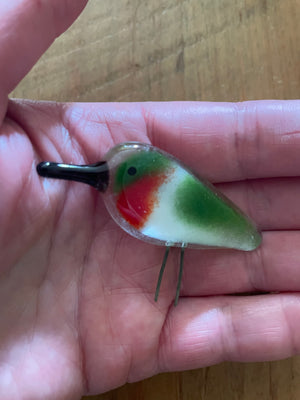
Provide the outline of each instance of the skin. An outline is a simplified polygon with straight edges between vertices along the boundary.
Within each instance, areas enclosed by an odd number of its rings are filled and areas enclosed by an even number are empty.
[[[0,3],[0,105],[1,126],[0,143],[0,253],[0,399],[75,399],[86,393],[97,393],[165,371],[203,367],[226,360],[245,361],[272,360],[299,354],[300,308],[300,213],[299,208],[300,186],[300,101],[256,102],[236,104],[195,103],[103,104],[56,104],[7,99],[9,93],[56,37],[66,29],[84,7],[85,0],[12,0]],[[94,190],[82,184],[42,179],[36,174],[35,165],[42,160],[88,163],[100,160],[114,144],[126,140],[149,142],[173,154],[209,180],[219,183],[219,188],[253,218],[263,231],[263,245],[255,252],[188,250],[186,254],[181,298],[176,309],[172,305],[176,284],[179,254],[177,249],[171,252],[157,304],[153,300],[156,281],[165,249],[141,242],[122,232],[107,214],[100,195]],[[229,294],[259,291],[280,293],[251,296],[233,296]]]

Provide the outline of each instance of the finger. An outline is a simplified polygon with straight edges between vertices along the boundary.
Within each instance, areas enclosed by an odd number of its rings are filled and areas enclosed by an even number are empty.
[[[255,221],[259,229],[264,231],[277,230],[283,230],[300,229],[300,211],[299,207],[300,189],[300,178],[296,177],[294,178],[288,178],[251,180],[241,181],[216,185],[218,189],[234,202],[237,205],[250,217]]]
[[[257,291],[267,292],[288,291],[300,291],[300,270],[299,266],[300,250],[300,231],[291,231],[289,232],[280,231],[276,232],[268,232],[263,234],[263,241],[261,247],[253,252],[228,251],[224,250],[197,250],[187,249],[185,257],[185,262],[181,294],[183,296],[191,296],[216,295],[234,293],[241,293]]]
[[[70,162],[82,162],[80,155],[84,155],[85,162],[93,162],[106,156],[105,152],[117,142],[128,140],[148,141],[145,119],[149,122],[150,114],[141,113],[141,108],[149,106],[145,104],[89,104],[55,105],[47,103],[36,104],[22,101],[24,102],[10,102],[9,111],[12,117],[23,126],[33,143],[41,158]],[[297,202],[299,187],[297,178],[288,178],[283,180],[272,179],[266,180],[256,180],[231,184],[221,185],[220,189],[243,209],[249,215],[255,220],[261,229],[299,229],[299,208]],[[236,173],[232,170],[230,177],[225,169],[216,170],[212,162],[211,168],[219,179],[226,174],[228,179],[236,177]],[[194,153],[200,154],[202,147],[191,146],[189,161],[185,160],[187,165],[194,160]],[[168,116],[167,110],[177,109],[177,114],[180,115],[180,106],[172,103],[168,105],[159,103]],[[187,108],[186,113],[192,114],[194,103],[179,103]],[[292,148],[293,163],[297,166],[299,157]],[[268,109],[269,102],[258,102],[259,107]],[[297,102],[284,102],[282,107],[290,105],[297,104]],[[66,147],[66,131],[71,136]],[[158,113],[159,121],[163,123],[163,117]],[[270,164],[274,168],[279,164],[275,162]],[[203,157],[199,159],[199,163],[204,164]],[[173,147],[173,141],[169,140],[169,146]],[[218,159],[218,163],[222,153],[220,149]],[[180,148],[185,149],[185,142]],[[74,159],[74,153],[79,155]],[[213,158],[209,156],[208,163]],[[201,109],[201,102],[197,107]],[[150,135],[152,128],[148,128]],[[220,105],[216,104],[217,110]],[[208,142],[211,137],[207,136]]]
[[[12,0],[0,2],[0,59],[1,93],[9,94],[17,84],[28,72],[38,59],[54,40],[58,36],[72,23],[85,6],[87,0],[44,0],[40,1],[30,0]]]
[[[107,104],[92,105],[73,104],[69,106],[50,103],[42,103],[36,104],[28,101],[16,102],[10,101],[9,112],[12,118],[20,123],[26,130],[40,156],[40,159],[52,159],[57,161],[74,162],[94,162],[105,157],[105,152],[118,141],[131,140],[139,140],[146,143],[149,139],[146,134],[144,121],[140,118],[139,110],[131,104],[119,104],[113,107]],[[264,230],[285,229],[298,229],[300,225],[300,211],[297,200],[300,196],[299,178],[285,178],[283,179],[274,179],[252,180],[217,185],[218,188],[234,202],[248,215],[256,222],[260,229]],[[66,146],[65,133],[67,129],[71,139],[67,142],[71,145]],[[114,109],[113,116],[107,112]],[[104,108],[100,114],[99,108]],[[80,152],[85,158],[80,157]]]
[[[41,158],[46,159],[50,158],[58,161],[63,160],[67,162],[81,162],[80,155],[74,159],[74,154],[82,153],[86,162],[93,162],[106,156],[105,152],[117,142],[131,140],[148,141],[146,121],[148,125],[148,133],[154,135],[154,125],[158,126],[157,131],[163,135],[169,135],[170,139],[174,135],[175,140],[169,140],[167,150],[179,142],[178,133],[173,126],[169,116],[170,112],[180,125],[179,119],[186,120],[186,114],[190,116],[194,131],[191,135],[197,139],[196,124],[201,130],[209,122],[202,115],[205,110],[211,120],[213,108],[217,110],[222,106],[218,104],[208,106],[202,103],[180,103],[158,104],[157,119],[151,128],[150,120],[154,116],[143,108],[156,107],[156,105],[138,104],[89,104],[55,105],[47,103],[36,104],[24,102],[10,102],[9,111],[12,117],[24,127],[32,140]],[[261,229],[299,229],[299,209],[297,201],[300,186],[297,179],[290,178],[283,180],[254,180],[249,182],[221,185],[220,189],[226,194],[257,222]],[[222,139],[221,126],[215,135],[206,134],[207,146],[194,146],[190,143],[188,149],[185,141],[180,148],[186,155],[189,149],[189,157],[184,160],[184,153],[181,158],[188,165],[195,163],[199,164],[198,173],[207,171],[206,175],[210,175],[209,167],[216,180],[226,179],[231,180],[237,178],[238,170],[234,170],[234,156],[228,169],[219,167],[220,160],[225,163],[222,150],[213,145],[216,136]],[[295,109],[300,102],[275,102],[282,105],[280,113],[282,119],[289,117],[293,121],[292,112],[288,110],[286,116],[284,110]],[[281,174],[285,172],[295,173],[293,166],[299,164],[298,152],[294,152],[293,146],[288,146],[290,150],[292,163],[291,167],[287,165],[277,172]],[[274,154],[274,162],[271,162],[272,155],[269,148],[270,163],[266,163],[265,168],[276,168],[281,161],[277,162]],[[271,107],[270,102],[257,102],[255,107],[267,110]],[[227,104],[223,106],[223,114],[232,114],[231,108],[236,106]],[[171,126],[166,126],[167,132],[162,131],[161,125],[165,124],[164,118],[170,119]],[[230,131],[224,115],[218,119],[223,121],[224,130]],[[69,146],[66,146],[66,131],[70,135]],[[207,153],[207,148],[210,152],[209,157],[201,157],[201,152]],[[199,118],[193,115],[196,106]],[[218,153],[217,160],[213,155],[215,149]],[[155,144],[160,145],[158,134]],[[272,130],[272,119],[268,131]],[[260,172],[265,169],[261,164]],[[160,111],[160,105],[164,112]],[[296,141],[298,135],[294,135]]]
[[[236,104],[232,103],[205,103],[197,102],[165,103],[112,103],[59,105],[60,121],[65,130],[79,143],[82,153],[86,155],[87,160],[94,160],[103,156],[114,144],[130,140],[150,142],[174,155],[197,173],[213,182],[232,181],[255,178],[298,176],[300,169],[300,159],[299,155],[300,145],[300,101],[261,101]],[[40,129],[30,123],[30,118],[48,105],[39,105],[28,110],[28,103],[11,104],[10,110],[23,126],[29,130],[36,141],[41,143]],[[60,139],[56,133],[53,138],[59,147]],[[41,123],[43,117],[38,117]],[[45,116],[46,124],[49,119]]]
[[[73,103],[35,102],[28,100],[10,100],[8,107],[8,115],[24,129],[33,143],[41,159],[51,159],[55,160],[59,157],[66,162],[79,162],[83,157],[86,163],[103,159],[108,151],[117,143],[128,141],[137,141],[149,143],[146,126],[140,103]],[[73,156],[76,151],[76,160]]]
[[[214,364],[227,360],[248,362],[253,361],[262,361],[279,359],[298,354],[300,349],[300,338],[298,334],[300,327],[300,320],[294,317],[300,312],[300,294],[287,294],[285,295],[273,295],[242,297],[217,297],[190,299],[189,298],[181,299],[178,306],[170,311],[164,326],[160,339],[160,346],[158,360],[160,367],[160,371],[170,371],[197,368]]]
[[[300,101],[256,101],[236,104],[230,103],[162,103],[152,103],[144,106],[144,112],[151,141],[159,147],[166,150],[179,158],[198,173],[215,182],[238,180],[249,178],[274,177],[281,176],[298,176],[300,169]]]

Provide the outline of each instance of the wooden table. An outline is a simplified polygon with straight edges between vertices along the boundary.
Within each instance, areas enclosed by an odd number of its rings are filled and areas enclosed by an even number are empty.
[[[237,101],[268,98],[289,99],[300,98],[300,0],[153,0],[149,1],[131,0],[90,0],[86,10],[68,32],[59,38],[12,94],[16,97],[65,101],[118,101],[185,100]],[[259,399],[300,399],[300,359],[294,358],[284,361],[254,364],[227,363],[194,371],[161,375],[136,384],[131,384],[93,399],[151,400],[170,399],[208,400],[223,399],[238,400]]]

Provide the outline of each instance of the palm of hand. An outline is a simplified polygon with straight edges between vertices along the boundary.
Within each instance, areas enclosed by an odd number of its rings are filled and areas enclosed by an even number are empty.
[[[61,396],[61,382],[69,382],[74,392],[82,393],[82,386],[106,390],[132,379],[138,379],[155,373],[160,369],[156,358],[160,335],[173,294],[174,287],[165,283],[159,304],[154,304],[153,292],[163,251],[159,248],[138,242],[122,231],[111,219],[105,209],[99,194],[86,186],[62,182],[41,180],[34,169],[39,159],[59,159],[81,162],[86,148],[81,145],[75,161],[76,145],[68,143],[64,123],[54,106],[11,105],[1,134],[2,164],[1,180],[7,188],[2,197],[2,237],[1,246],[2,260],[1,283],[2,317],[1,328],[4,352],[3,360],[17,370],[17,377],[13,371],[10,378],[18,390],[23,390],[38,370],[40,375],[48,374],[43,387],[39,387],[40,394],[56,387]],[[100,130],[100,136],[113,146],[114,138],[108,133],[106,124]],[[116,137],[117,141],[127,140],[126,131],[121,127]],[[134,128],[144,127],[144,122],[141,118]],[[20,376],[24,376],[24,382],[17,381]],[[102,384],[98,382],[100,370]],[[142,141],[147,137],[144,131]],[[73,112],[81,112],[74,107]],[[71,388],[65,387],[67,394]]]
[[[88,390],[94,392],[108,390],[127,381],[137,380],[161,371],[196,367],[218,362],[225,359],[247,360],[276,358],[292,354],[297,346],[293,341],[292,318],[298,306],[298,296],[228,297],[219,295],[254,290],[297,290],[296,282],[280,272],[282,263],[298,241],[297,233],[289,231],[296,228],[299,220],[292,205],[289,213],[281,214],[283,202],[297,192],[297,179],[257,182],[250,187],[244,182],[222,185],[223,189],[244,207],[254,202],[255,218],[267,233],[264,239],[264,250],[247,254],[231,251],[187,251],[181,299],[177,308],[171,307],[177,278],[177,250],[170,259],[158,303],[154,303],[153,294],[164,250],[138,241],[122,232],[107,214],[99,194],[85,185],[40,179],[34,168],[41,159],[79,163],[98,161],[115,142],[130,140],[168,142],[178,154],[190,148],[188,144],[183,146],[178,132],[183,131],[179,123],[187,112],[181,105],[182,113],[175,122],[165,109],[156,122],[154,116],[163,105],[150,112],[137,105],[59,106],[51,104],[10,103],[0,138],[1,158],[0,178],[4,189],[1,198],[1,279],[0,283],[1,309],[1,362],[10,367],[4,378],[12,394],[20,390],[63,398],[64,393],[73,396]],[[219,180],[238,179],[239,167],[227,172],[208,159],[201,160],[195,148],[195,155],[190,158],[191,164],[206,166]],[[279,202],[269,201],[279,184],[288,194]],[[167,129],[168,123],[175,133],[172,139]],[[221,150],[224,160],[219,161],[225,165],[226,154]],[[193,119],[194,106],[188,106]],[[269,205],[260,211],[257,205]],[[211,295],[202,299],[196,296]],[[276,253],[280,243],[280,255]],[[290,269],[294,265],[292,255]]]

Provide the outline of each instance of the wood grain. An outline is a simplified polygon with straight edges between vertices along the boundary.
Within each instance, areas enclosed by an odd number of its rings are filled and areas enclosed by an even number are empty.
[[[230,101],[271,98],[298,98],[300,91],[300,31],[299,27],[300,13],[300,0],[154,0],[145,2],[138,0],[101,1],[91,0],[83,14],[68,32],[58,39],[13,93],[14,96],[63,101],[131,101],[162,100],[197,100]]]
[[[84,12],[68,32],[58,39],[15,90],[11,96],[60,101],[116,101],[183,100],[236,101],[269,98],[286,99],[299,98],[300,88],[300,0],[294,0],[122,0],[91,0]],[[160,375],[138,383],[130,384],[105,394],[89,399],[108,400],[158,400],[162,399],[199,400],[228,399],[233,400],[272,399],[296,400],[300,398],[300,358],[293,358],[284,361],[248,364],[228,363],[193,371]]]
[[[123,387],[102,395],[85,397],[82,399],[89,400],[164,400],[168,399],[177,400],[297,400],[300,398],[300,384],[299,380],[300,366],[300,362],[298,358],[294,358],[275,362],[246,364],[234,363],[226,363],[193,371],[182,372],[166,374],[162,374],[135,384],[128,384]]]

